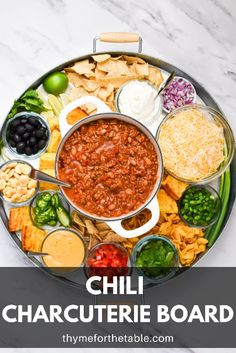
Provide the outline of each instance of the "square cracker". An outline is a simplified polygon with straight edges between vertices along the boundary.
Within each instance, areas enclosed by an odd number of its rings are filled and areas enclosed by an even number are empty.
[[[40,170],[47,169],[54,169],[56,153],[45,153],[41,155],[40,160]]]
[[[46,231],[39,229],[36,227],[32,225],[24,225],[22,229],[22,233],[21,237],[22,243],[22,247],[23,251],[29,251],[40,252],[41,250],[42,243],[46,235]]]
[[[52,153],[56,153],[58,147],[62,138],[61,134],[59,130],[56,129],[52,131],[51,134],[50,142],[47,149],[47,152]]]
[[[166,192],[175,200],[181,199],[180,198],[187,187],[189,185],[176,179],[169,175],[168,175],[163,182],[162,185]]]
[[[41,182],[39,183],[40,187],[40,191],[50,190],[54,190],[58,191],[59,189],[57,185],[55,184],[53,184],[45,182]],[[53,177],[55,177],[55,170],[53,169],[45,169],[41,170],[41,171]]]
[[[15,208],[11,208],[9,212],[9,225],[8,227],[10,232],[13,232],[22,230],[23,225],[30,224],[32,224],[30,217],[29,211],[29,207],[28,206],[24,206],[24,207]]]

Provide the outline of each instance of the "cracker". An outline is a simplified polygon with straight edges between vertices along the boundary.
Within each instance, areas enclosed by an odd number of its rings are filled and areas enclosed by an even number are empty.
[[[40,170],[47,169],[54,169],[55,163],[55,161],[56,153],[45,153],[40,156]]]
[[[49,190],[54,190],[58,191],[59,189],[59,187],[55,184],[53,184],[45,182],[41,182],[39,183],[40,187],[40,191]],[[53,177],[55,177],[55,170],[53,169],[42,169],[41,171]]]
[[[56,153],[58,147],[62,138],[61,135],[61,134],[59,130],[53,130],[51,134],[50,140],[47,150],[48,153]]]
[[[22,206],[24,207],[15,208],[11,208],[9,212],[9,223],[8,227],[10,232],[14,232],[19,231],[22,229],[23,225],[32,224],[30,217],[29,211],[29,207],[27,206]]]
[[[186,188],[189,185],[176,179],[169,175],[165,178],[165,179],[162,184],[163,187],[166,191],[173,199],[178,200],[182,195]]]
[[[22,229],[21,239],[22,241],[22,247],[23,251],[27,251],[40,252],[41,250],[42,243],[46,235],[46,231],[39,229],[36,227],[32,225],[24,225]]]

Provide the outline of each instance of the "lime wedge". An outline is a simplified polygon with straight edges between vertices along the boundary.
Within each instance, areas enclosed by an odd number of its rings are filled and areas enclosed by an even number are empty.
[[[51,94],[49,94],[48,97],[48,102],[50,105],[52,109],[56,116],[59,116],[60,113],[63,108],[63,105],[61,99]]]

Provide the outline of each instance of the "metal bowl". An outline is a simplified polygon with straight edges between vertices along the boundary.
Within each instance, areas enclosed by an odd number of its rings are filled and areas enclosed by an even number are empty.
[[[111,221],[122,220],[130,217],[138,213],[146,207],[152,200],[156,195],[160,187],[162,178],[164,173],[162,155],[158,144],[155,138],[147,128],[143,124],[132,118],[128,116],[122,114],[116,113],[110,112],[112,113],[104,113],[92,115],[80,121],[71,128],[64,137],[61,142],[58,148],[56,156],[55,171],[57,178],[59,178],[58,174],[58,162],[61,151],[65,143],[70,136],[83,125],[102,119],[117,119],[126,122],[135,126],[141,130],[149,139],[153,145],[155,149],[158,163],[158,177],[155,185],[151,194],[143,205],[134,211],[117,218],[115,217],[110,218],[100,217],[96,215],[90,214],[85,211],[81,209],[70,200],[64,191],[63,187],[60,187],[61,192],[73,208],[85,216],[89,218],[95,218],[98,220],[107,221]]]

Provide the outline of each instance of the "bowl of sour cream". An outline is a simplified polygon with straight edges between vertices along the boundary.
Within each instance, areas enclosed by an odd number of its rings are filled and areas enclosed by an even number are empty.
[[[129,116],[136,119],[142,123],[150,123],[161,115],[163,104],[162,97],[157,95],[159,89],[147,81],[143,80],[131,80],[122,85],[118,91],[115,99],[116,109],[121,113]]]

